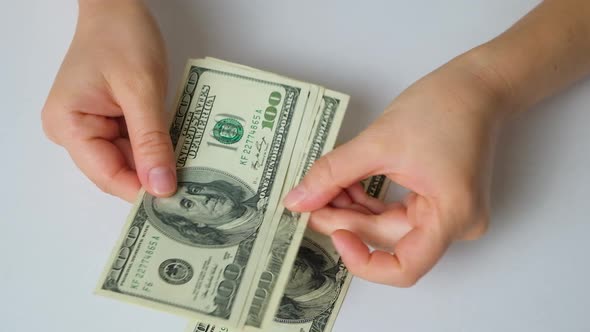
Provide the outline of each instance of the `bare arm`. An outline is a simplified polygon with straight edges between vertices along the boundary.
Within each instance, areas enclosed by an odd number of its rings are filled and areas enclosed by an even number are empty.
[[[484,69],[480,73],[493,81],[494,85],[501,88],[511,108],[517,111],[525,109],[590,74],[590,0],[546,0],[539,5],[509,29],[494,39],[471,51],[474,59]]]
[[[369,281],[399,286],[411,286],[433,267],[453,241],[478,239],[486,230],[490,214],[489,198],[493,152],[495,148],[497,129],[508,113],[525,109],[590,73],[590,0],[547,0],[538,6],[512,27],[497,37],[455,58],[419,80],[394,99],[380,118],[354,139],[338,147],[316,162],[300,185],[287,196],[285,205],[295,211],[313,211],[309,226],[332,237],[335,246],[350,272]],[[375,201],[371,210],[366,203],[369,198],[358,199],[348,194],[353,191],[355,183],[364,177],[384,173],[392,180],[412,191],[403,202],[379,207]],[[366,244],[370,244],[378,250],[370,251]]]

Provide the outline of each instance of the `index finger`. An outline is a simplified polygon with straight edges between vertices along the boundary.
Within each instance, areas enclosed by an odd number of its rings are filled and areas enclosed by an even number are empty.
[[[303,212],[313,211],[326,205],[343,191],[354,183],[369,176],[377,174],[381,166],[383,154],[378,151],[379,145],[369,144],[364,140],[357,137],[326,154],[315,162],[300,184],[291,191],[284,200],[285,206],[292,211]]]

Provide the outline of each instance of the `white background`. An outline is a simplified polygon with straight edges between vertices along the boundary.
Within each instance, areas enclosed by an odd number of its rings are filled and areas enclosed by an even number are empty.
[[[490,231],[481,241],[455,244],[441,261],[417,286],[407,289],[391,288],[354,279],[335,327],[336,332],[387,331],[590,331],[590,273],[589,244],[590,162],[590,82],[585,81],[513,119],[505,128],[498,150],[493,189],[493,217]],[[76,0],[2,1],[0,4],[0,101],[3,115],[0,121],[1,174],[0,197],[0,331],[184,331],[185,319],[93,295],[94,288],[123,224],[131,205],[101,192],[80,173],[64,150],[46,140],[41,130],[40,110],[72,36],[77,14]],[[538,2],[530,0],[370,1],[208,1],[153,1],[149,2],[165,35],[171,63],[171,89],[175,88],[186,58],[210,55],[313,82],[348,93],[352,99],[339,141],[350,139],[376,117],[394,97],[414,81],[456,55],[502,32]]]

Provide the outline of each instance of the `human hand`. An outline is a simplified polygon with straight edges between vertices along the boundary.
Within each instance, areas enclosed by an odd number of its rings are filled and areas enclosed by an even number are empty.
[[[506,106],[502,80],[489,68],[479,68],[471,63],[471,59],[458,59],[442,67],[415,83],[394,100],[381,117],[354,139],[335,149],[317,161],[303,180],[285,199],[286,208],[299,212],[313,211],[309,226],[317,231],[331,236],[335,247],[351,273],[369,281],[404,287],[413,285],[432,268],[452,242],[461,239],[476,239],[485,232],[489,217],[489,193],[492,155],[494,148],[496,132]],[[367,196],[358,183],[361,179],[381,173],[411,191],[403,201],[386,204]],[[367,245],[377,249],[371,252]]]
[[[167,84],[167,64],[164,44],[156,23],[140,0],[81,0],[78,24],[73,40],[61,66],[42,112],[43,127],[47,136],[54,142],[66,148],[73,160],[86,176],[102,190],[131,202],[135,199],[141,185],[153,195],[166,196],[173,194],[176,189],[176,172],[172,147],[164,112],[164,101]]]

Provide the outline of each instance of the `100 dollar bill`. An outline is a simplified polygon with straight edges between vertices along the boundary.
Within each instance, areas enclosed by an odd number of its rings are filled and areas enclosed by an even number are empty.
[[[279,227],[273,236],[269,244],[269,249],[263,251],[266,255],[266,259],[256,275],[257,286],[247,311],[246,326],[254,328],[249,330],[260,329],[271,324],[277,307],[281,300],[284,289],[288,281],[289,271],[295,260],[306,227],[309,214],[293,213],[280,204],[277,214],[279,220]],[[348,103],[348,96],[328,90],[326,90],[319,105],[319,110],[313,122],[313,126],[308,138],[305,151],[301,158],[301,163],[297,168],[293,183],[283,191],[285,195],[296,183],[301,181],[303,177],[318,158],[333,149]]]
[[[210,64],[202,60],[192,60],[187,67],[171,127],[171,135],[177,159],[178,189],[174,196],[161,199],[143,192],[137,200],[97,288],[99,294],[195,318],[236,326],[244,308],[248,306],[247,299],[269,230],[277,226],[272,224],[292,155],[299,152],[296,142],[298,132],[308,123],[302,123],[310,91],[310,85],[277,76]]]
[[[350,284],[352,277],[343,264],[329,237],[314,232],[308,229],[298,251],[293,267],[288,274],[288,283],[282,294],[280,304],[272,322],[263,330],[275,332],[327,332],[331,331]],[[387,192],[389,180],[383,175],[371,177],[362,182],[368,195],[383,200]],[[189,324],[185,332],[237,332],[241,330],[203,321],[198,321]],[[247,326],[244,330],[248,330]]]

